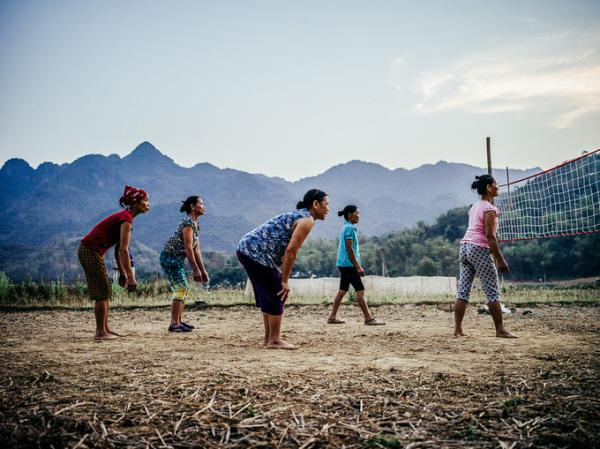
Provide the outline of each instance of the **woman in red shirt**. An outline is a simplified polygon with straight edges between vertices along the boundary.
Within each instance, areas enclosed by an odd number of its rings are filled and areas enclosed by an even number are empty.
[[[111,339],[117,336],[122,336],[110,330],[108,326],[108,310],[112,292],[111,285],[104,262],[104,254],[114,245],[119,244],[118,260],[121,273],[124,278],[124,284],[130,292],[135,290],[137,284],[130,260],[129,249],[133,220],[138,214],[148,212],[150,207],[148,195],[144,190],[125,185],[124,192],[118,203],[125,209],[107,217],[96,225],[81,241],[78,256],[85,273],[90,298],[95,301],[96,335],[97,340]]]

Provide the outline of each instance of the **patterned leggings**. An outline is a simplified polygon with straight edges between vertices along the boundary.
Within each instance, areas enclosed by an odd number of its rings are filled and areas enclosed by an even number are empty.
[[[180,258],[161,252],[160,259],[160,264],[167,276],[172,293],[172,301],[184,301],[189,291],[189,286],[185,269],[184,259]]]
[[[487,302],[499,301],[499,283],[497,270],[492,258],[489,248],[483,247],[468,243],[464,243],[460,245],[459,259],[460,265],[460,273],[457,298],[468,302],[476,273],[481,280],[483,288],[487,298]]]

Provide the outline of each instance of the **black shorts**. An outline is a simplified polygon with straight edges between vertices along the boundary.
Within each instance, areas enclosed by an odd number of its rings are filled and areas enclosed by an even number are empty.
[[[364,291],[365,289],[360,275],[355,267],[338,267],[341,274],[339,290],[346,292],[349,290],[349,286],[352,285],[356,292]]]
[[[253,288],[255,298],[256,306],[260,308],[262,312],[271,315],[282,315],[284,311],[284,305],[278,295],[282,288],[281,281],[281,275],[277,269],[265,266],[255,261],[246,255],[238,251],[237,254],[238,259],[246,271]]]

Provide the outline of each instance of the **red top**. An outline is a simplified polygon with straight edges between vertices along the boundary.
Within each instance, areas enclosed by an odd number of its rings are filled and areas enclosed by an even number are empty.
[[[103,256],[108,250],[108,249],[118,243],[120,239],[120,227],[122,222],[126,222],[133,223],[133,217],[128,209],[121,210],[123,211],[112,214],[97,224],[81,241],[82,244],[88,248],[98,251]]]

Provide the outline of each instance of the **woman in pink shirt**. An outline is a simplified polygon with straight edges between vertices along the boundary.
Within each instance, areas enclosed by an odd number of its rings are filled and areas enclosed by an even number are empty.
[[[454,311],[455,321],[454,336],[463,336],[462,323],[470,295],[471,290],[476,274],[480,278],[487,299],[487,303],[495,325],[497,337],[513,338],[517,337],[505,329],[503,325],[501,305],[499,301],[499,285],[497,269],[508,274],[509,268],[507,263],[500,251],[496,235],[498,223],[498,210],[493,204],[493,198],[497,196],[499,189],[495,180],[491,175],[476,176],[471,188],[477,191],[480,196],[480,200],[473,204],[468,213],[469,217],[468,228],[463,239],[461,240],[459,257],[460,265],[460,273],[457,298],[455,304]]]

